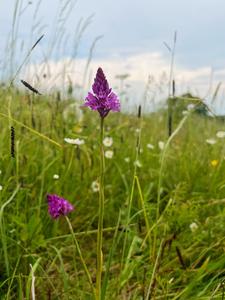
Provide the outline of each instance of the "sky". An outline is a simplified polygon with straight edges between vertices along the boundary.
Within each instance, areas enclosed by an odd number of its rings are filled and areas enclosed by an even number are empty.
[[[41,34],[45,34],[43,39],[33,52],[23,69],[24,75],[30,80],[35,81],[38,77],[41,89],[60,87],[62,81],[72,81],[74,85],[81,86],[84,92],[94,76],[96,69],[99,65],[103,68],[113,87],[118,88],[122,82],[115,76],[123,74],[130,74],[123,85],[132,101],[136,103],[145,95],[146,86],[150,81],[150,99],[155,95],[157,99],[165,97],[168,92],[167,84],[170,67],[170,53],[164,43],[172,47],[174,32],[177,31],[177,39],[175,51],[174,75],[177,85],[177,93],[183,93],[188,90],[195,94],[208,99],[209,103],[219,82],[223,82],[225,74],[225,0],[169,0],[70,0],[35,0],[31,1],[21,0],[0,0],[0,43],[5,45],[12,29],[13,14],[18,3],[17,15],[14,35],[17,40],[16,57],[13,66],[19,65],[31,46]],[[215,109],[221,111],[221,103],[224,93],[224,87],[222,83],[219,96]],[[84,26],[85,22],[89,23],[80,38],[78,49],[75,42],[79,38],[78,27]],[[0,50],[0,55],[3,62],[9,52],[3,45]],[[96,42],[91,55],[91,63],[87,67],[87,60],[93,43],[96,37],[100,37]],[[49,80],[40,81],[43,73],[50,69]],[[160,91],[160,86],[164,86],[164,92]],[[84,81],[84,72],[87,76]]]

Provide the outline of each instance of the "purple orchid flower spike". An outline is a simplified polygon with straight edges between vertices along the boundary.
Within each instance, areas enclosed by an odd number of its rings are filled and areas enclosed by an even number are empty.
[[[74,210],[74,206],[65,199],[58,196],[58,195],[53,194],[49,194],[47,195],[48,207],[48,211],[51,216],[53,219],[57,219],[58,217],[67,215],[69,213]]]
[[[101,118],[105,118],[111,110],[116,112],[120,111],[120,103],[118,97],[112,90],[109,86],[106,78],[101,68],[98,68],[97,72],[96,77],[92,86],[93,93],[89,92],[85,100],[86,100],[85,104],[84,105],[89,107],[93,110],[97,110],[99,113]]]

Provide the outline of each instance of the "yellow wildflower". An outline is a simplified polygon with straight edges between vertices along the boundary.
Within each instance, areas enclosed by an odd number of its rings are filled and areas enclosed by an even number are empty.
[[[212,167],[216,167],[219,163],[219,160],[213,159],[215,160],[211,160],[211,165]]]

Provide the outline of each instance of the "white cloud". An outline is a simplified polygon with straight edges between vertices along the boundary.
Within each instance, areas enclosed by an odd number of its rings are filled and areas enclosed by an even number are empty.
[[[128,92],[130,103],[137,104],[143,101],[144,92],[149,75],[151,75],[149,87],[151,96],[155,96],[157,101],[161,98],[165,99],[168,93],[168,79],[170,61],[157,51],[152,53],[129,54],[126,58],[118,56],[110,57],[112,58],[93,59],[89,66],[86,78],[84,78],[84,71],[87,63],[86,59],[78,59],[74,60],[67,58],[56,61],[48,61],[38,64],[28,66],[25,71],[23,78],[32,84],[44,93],[48,93],[55,89],[65,92],[68,87],[70,81],[75,88],[76,95],[83,98],[91,87],[92,82],[98,67],[102,67],[111,86],[119,89],[120,83],[116,76],[122,74],[130,74],[125,83],[129,84]],[[204,98],[209,90],[213,93],[218,83],[225,75],[225,69],[214,70],[213,75],[213,81],[210,88],[210,81],[212,81],[212,68],[209,66],[194,69],[188,68],[175,64],[174,72],[178,94],[186,92],[187,90]]]

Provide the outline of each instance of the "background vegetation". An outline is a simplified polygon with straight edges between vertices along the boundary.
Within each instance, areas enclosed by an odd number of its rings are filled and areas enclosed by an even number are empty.
[[[111,146],[105,146],[105,151],[111,151],[111,158],[106,158],[104,232],[103,249],[104,265],[103,272],[102,299],[185,299],[224,299],[225,249],[224,227],[225,205],[225,128],[224,119],[211,116],[202,100],[187,93],[181,97],[173,96],[169,101],[169,112],[172,122],[172,135],[168,138],[168,116],[166,107],[143,115],[148,104],[147,89],[141,112],[135,111],[131,114],[111,113],[107,116],[105,124],[105,136],[114,139]],[[15,84],[33,53],[31,46],[46,29],[39,17],[40,0],[36,5],[28,48],[20,46],[19,33],[21,28],[23,7],[22,2],[17,0],[13,15],[12,29],[7,42],[5,61],[2,66],[2,84],[0,88],[0,293],[0,299],[49,299],[93,299],[92,291],[85,274],[65,217],[54,221],[48,214],[46,197],[48,193],[57,194],[69,200],[75,207],[69,218],[94,284],[96,279],[96,242],[98,218],[99,144],[100,123],[98,114],[82,106],[84,99],[80,97],[73,98],[74,87],[69,79],[69,85],[62,84],[63,95],[54,90],[47,95],[37,95],[28,90],[21,92]],[[57,11],[51,44],[45,59],[56,58],[62,54],[65,40],[70,38],[64,33],[65,25],[74,5],[73,1],[61,1],[61,8]],[[78,47],[84,32],[91,21],[91,17],[86,20],[80,19],[72,41],[71,59],[77,57]],[[121,88],[120,93],[122,105],[127,106],[128,95],[124,89],[128,74],[119,74]],[[87,84],[87,77],[97,37],[90,48],[82,83]],[[84,141],[80,146],[65,143],[65,138],[78,138]],[[171,55],[171,83],[175,46],[175,40]]]
[[[159,142],[168,142],[166,126],[166,114],[164,110],[139,118],[135,115],[124,115],[120,113],[111,113],[106,120],[105,136],[113,137],[113,144],[110,148],[114,154],[112,159],[106,159],[106,197],[104,223],[104,283],[106,299],[145,299],[149,292],[154,299],[221,299],[225,260],[224,249],[224,204],[225,200],[224,153],[224,139],[216,137],[217,132],[224,129],[224,122],[215,118],[200,115],[192,109],[177,123],[175,133],[162,151],[159,147]],[[0,119],[1,135],[0,145],[1,153],[1,203],[0,218],[1,240],[1,299],[29,299],[32,282],[32,265],[35,272],[35,287],[37,299],[91,299],[91,292],[74,246],[66,221],[62,218],[57,221],[51,219],[47,211],[46,193],[55,193],[64,197],[75,205],[75,211],[69,216],[93,280],[95,280],[98,195],[92,188],[92,183],[98,180],[99,172],[99,116],[85,108],[81,108],[83,117],[79,114],[79,123],[76,110],[70,105],[74,100],[62,101],[53,97],[35,96],[28,94],[22,94],[14,89],[8,90],[1,89]],[[15,158],[11,157],[10,149],[11,145],[10,126],[15,127]],[[64,143],[64,137],[84,139],[85,143],[80,146]],[[215,144],[206,143],[208,139],[214,140]],[[59,179],[54,179],[55,174],[59,175]],[[127,212],[131,208],[129,218]]]

